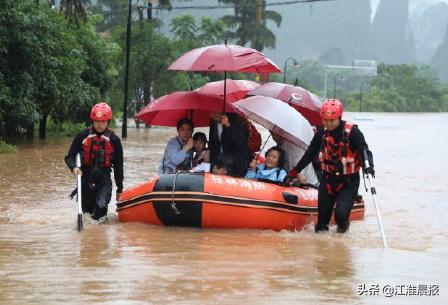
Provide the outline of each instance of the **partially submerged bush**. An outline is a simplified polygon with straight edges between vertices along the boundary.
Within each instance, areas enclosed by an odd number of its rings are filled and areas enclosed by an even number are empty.
[[[16,147],[13,145],[7,143],[0,139],[0,153],[15,153],[16,151]]]

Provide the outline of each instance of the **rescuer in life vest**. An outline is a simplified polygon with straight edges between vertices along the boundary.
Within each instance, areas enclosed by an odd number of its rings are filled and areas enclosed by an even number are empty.
[[[89,213],[93,219],[98,221],[99,224],[107,222],[107,215],[108,205],[111,199],[112,191],[111,170],[113,166],[115,181],[117,188],[116,196],[117,200],[123,189],[123,151],[120,139],[112,130],[108,128],[109,122],[112,118],[112,111],[109,105],[105,103],[99,103],[93,106],[90,115],[92,126],[81,131],[74,139],[65,159],[67,165],[75,176],[79,173],[82,177],[82,209],[84,213]],[[76,154],[80,152],[82,163],[81,168],[76,167]]]
[[[370,167],[363,170],[368,173],[374,174],[372,153],[368,150],[368,146],[361,131],[352,123],[342,120],[343,106],[338,99],[327,99],[321,107],[320,113],[324,127],[316,132],[308,148],[295,167],[288,175],[293,178],[297,178],[302,183],[306,182],[303,176],[299,173],[318,155],[323,173],[319,186],[318,197],[318,221],[315,227],[315,232],[328,231],[333,209],[334,207],[334,215],[337,226],[337,232],[344,233],[348,230],[350,224],[349,217],[353,204],[357,198],[360,181],[359,171],[363,163],[363,150],[367,151]]]

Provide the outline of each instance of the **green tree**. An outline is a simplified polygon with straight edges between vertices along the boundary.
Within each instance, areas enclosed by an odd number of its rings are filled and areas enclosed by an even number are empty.
[[[184,51],[197,47],[210,45],[223,43],[228,30],[226,24],[221,20],[217,20],[207,17],[202,17],[199,26],[197,25],[194,17],[190,15],[182,15],[172,19],[171,24],[171,31],[174,35],[177,41],[190,44],[181,50]]]
[[[196,24],[195,19],[192,15],[184,15],[173,18],[171,22],[171,32],[173,32],[175,36],[175,39],[180,40],[195,40],[196,38],[196,34],[198,30],[198,28]]]
[[[100,14],[104,17],[102,21],[96,25],[99,32],[108,31],[112,30],[115,26],[122,26],[127,23],[128,13],[129,0],[98,0],[94,6],[92,1],[90,0],[91,4],[91,8],[93,12]],[[149,9],[147,0],[132,0],[132,13],[135,13],[137,7],[148,10]],[[160,10],[171,10],[172,7],[171,0],[159,0],[155,7]],[[152,18],[152,20],[158,23],[162,22],[156,18]],[[149,2],[153,3],[154,1]]]
[[[266,2],[263,0],[218,0],[221,2],[234,5],[234,14],[222,17],[222,19],[233,31],[228,33],[229,38],[235,40],[236,44],[244,46],[248,43],[251,42],[251,47],[261,51],[266,47],[271,48],[275,48],[276,39],[274,33],[268,28],[266,24],[268,20],[272,21],[279,27],[282,19],[280,14],[271,10],[266,10]]]
[[[0,116],[4,120],[0,128],[0,133],[11,138],[27,129],[28,135],[32,136],[34,121],[39,120],[39,136],[45,139],[47,118],[50,116],[57,122],[61,123],[66,120],[79,121],[85,120],[84,114],[91,105],[98,101],[100,92],[105,92],[110,85],[108,78],[113,77],[113,67],[108,58],[106,49],[107,43],[103,41],[92,31],[93,27],[87,24],[76,26],[69,24],[61,14],[46,7],[37,7],[32,0],[20,1],[7,0],[0,13],[0,33],[1,37],[0,48]]]
[[[444,39],[442,43],[438,48],[435,53],[434,56],[431,61],[431,66],[439,73],[440,77],[441,80],[446,83],[448,82],[448,26],[447,26]]]
[[[219,44],[223,42],[226,36],[228,30],[226,24],[220,19],[216,20],[208,17],[202,17],[199,29],[200,35],[199,33],[198,38],[203,45],[208,45]]]
[[[61,0],[60,5],[61,11],[64,12],[65,17],[71,22],[76,24],[80,24],[80,21],[87,21],[87,13],[84,5],[82,0]]]
[[[370,89],[364,100],[368,111],[380,111],[393,112],[397,111],[406,112],[436,112],[445,110],[444,97],[442,88],[434,72],[428,66],[404,65],[392,65],[380,64],[378,67],[378,76],[374,77],[370,83]],[[352,99],[349,108],[356,109],[358,108],[353,106],[357,103]]]

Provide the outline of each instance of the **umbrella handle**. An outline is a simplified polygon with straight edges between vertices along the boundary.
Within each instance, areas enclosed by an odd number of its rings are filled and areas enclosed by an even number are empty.
[[[226,111],[226,103],[227,87],[226,83],[227,77],[227,71],[224,71],[224,88],[223,105],[223,113],[227,112]]]
[[[258,153],[257,154],[255,160],[259,160],[258,159],[261,153],[265,147],[269,139],[272,135],[272,132],[271,132],[267,139],[265,141],[262,147]],[[273,131],[275,128],[274,126],[274,128]]]

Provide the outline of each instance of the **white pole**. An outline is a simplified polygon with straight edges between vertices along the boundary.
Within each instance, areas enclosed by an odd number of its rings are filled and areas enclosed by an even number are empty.
[[[325,74],[324,89],[324,99],[328,98],[327,97],[327,67],[325,67]]]
[[[77,174],[77,195],[78,209],[77,228],[79,232],[83,229],[82,210],[82,191],[81,184],[82,186],[81,179],[81,175]],[[76,165],[80,170],[81,168],[81,159],[80,154],[79,152],[76,156]]]
[[[383,243],[384,248],[388,248],[388,245],[386,240],[383,226],[379,209],[379,205],[378,205],[376,197],[376,190],[373,182],[373,178],[371,174],[367,173],[369,183],[370,191],[372,195],[376,211],[378,224],[379,225]],[[368,156],[366,151],[364,149],[364,158],[365,168],[369,168],[370,166],[368,159]]]

